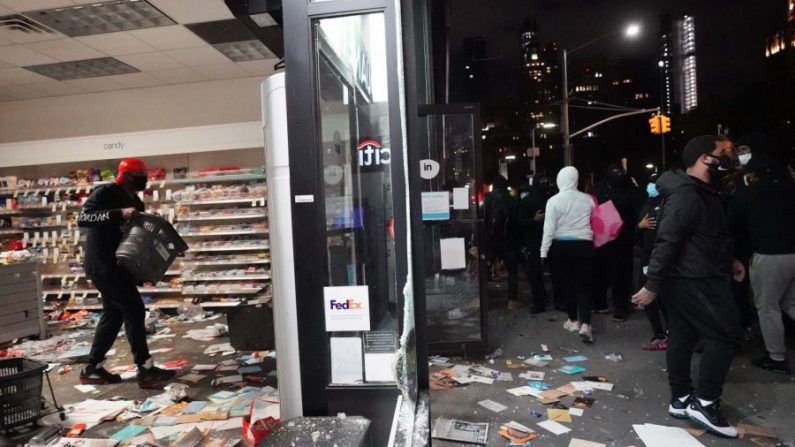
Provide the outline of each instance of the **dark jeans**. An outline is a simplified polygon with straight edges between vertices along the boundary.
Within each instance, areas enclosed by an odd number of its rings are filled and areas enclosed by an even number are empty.
[[[531,246],[525,248],[526,256],[524,267],[525,273],[530,284],[532,292],[532,307],[535,309],[544,309],[546,304],[546,293],[543,273],[543,268],[540,257],[540,248],[537,246]]]
[[[754,310],[751,305],[751,299],[749,295],[750,285],[749,275],[746,275],[743,281],[738,283],[739,282],[732,281],[732,290],[736,306],[739,313],[740,322],[743,328],[750,328],[752,324],[752,318]],[[744,263],[747,272],[749,270],[749,263]]]
[[[608,309],[607,292],[610,288],[615,313],[624,313],[629,310],[633,276],[633,246],[631,242],[627,243],[622,240],[616,240],[596,249],[596,275],[594,293],[594,304],[597,309]]]
[[[548,255],[548,263],[547,267],[550,269],[552,286],[552,291],[555,310],[566,310],[566,302],[563,293],[563,288],[561,280],[561,276],[553,267],[555,264],[555,246],[553,243]]]
[[[703,349],[695,391],[696,396],[705,400],[712,400],[720,398],[725,380],[734,356],[740,345],[742,331],[729,282],[721,279],[670,279],[662,291],[668,319],[669,329],[667,360],[670,387],[674,397],[681,397],[690,393],[693,388],[690,375],[692,357],[696,344],[703,338]]]
[[[562,296],[565,300],[567,312],[570,320],[590,324],[591,319],[593,284],[594,247],[592,241],[553,241],[554,255],[552,259],[553,269],[559,275],[559,283]]]
[[[126,271],[117,271],[116,274],[92,278],[95,285],[102,295],[103,312],[98,323],[88,360],[88,364],[95,365],[103,361],[106,354],[114,344],[120,329],[124,325],[127,338],[130,345],[135,363],[139,366],[143,365],[150,357],[146,338],[145,319],[145,308],[133,278]]]
[[[508,273],[508,300],[514,300],[518,299],[518,272],[519,260],[516,246],[510,246],[506,244],[500,244],[491,251],[489,258],[489,266],[498,258],[502,260]]]

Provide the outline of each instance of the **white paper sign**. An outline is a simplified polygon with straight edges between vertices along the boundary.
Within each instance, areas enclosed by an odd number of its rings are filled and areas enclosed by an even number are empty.
[[[394,353],[365,353],[364,355],[365,377],[367,382],[391,382],[396,381],[392,369],[392,365],[395,355]]]
[[[362,369],[362,340],[358,337],[330,337],[331,371],[331,381],[335,384],[343,384],[362,383],[363,379]]]
[[[466,261],[465,238],[447,238],[445,239],[440,239],[441,269],[444,270],[457,270],[466,268]]]
[[[450,217],[449,194],[446,190],[439,192],[422,192],[422,220],[449,220]]]
[[[339,287],[324,287],[325,320],[327,332],[344,331],[370,331],[369,290],[368,286],[341,286]]]
[[[453,188],[453,209],[460,210],[469,210],[469,188],[462,187],[460,188]]]

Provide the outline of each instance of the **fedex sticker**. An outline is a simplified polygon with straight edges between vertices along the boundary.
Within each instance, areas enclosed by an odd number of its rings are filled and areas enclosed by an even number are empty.
[[[340,287],[324,287],[325,320],[327,332],[348,331],[370,331],[369,286],[342,286]]]

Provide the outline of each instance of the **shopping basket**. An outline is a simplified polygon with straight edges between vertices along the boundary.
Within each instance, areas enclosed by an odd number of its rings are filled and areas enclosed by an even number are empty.
[[[36,361],[24,358],[10,358],[8,359],[0,359],[0,429],[7,433],[12,428],[34,422],[39,416],[43,406],[42,391],[43,373],[48,366]]]
[[[128,270],[137,281],[156,283],[163,278],[166,272],[176,258],[183,255],[189,247],[169,222],[162,218],[152,214],[142,213],[140,216],[130,221],[116,253],[117,262]]]

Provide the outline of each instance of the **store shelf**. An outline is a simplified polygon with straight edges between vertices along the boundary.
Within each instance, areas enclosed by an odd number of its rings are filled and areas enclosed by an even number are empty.
[[[255,230],[225,231],[213,232],[196,232],[178,233],[183,237],[201,237],[205,236],[209,237],[214,236],[226,236],[249,235],[266,235],[270,232],[266,229],[257,229]]]
[[[250,203],[248,204],[259,203],[263,203],[267,200],[263,197],[249,197],[247,198],[217,199],[205,200],[178,201],[174,201],[175,205],[183,206],[188,205],[206,205],[229,204]]]
[[[11,235],[20,235],[24,233],[22,230],[16,229],[3,229],[5,230],[0,230],[0,236]]]
[[[272,275],[266,274],[260,274],[258,275],[251,275],[229,276],[217,276],[213,277],[207,276],[196,277],[198,276],[188,277],[184,277],[182,282],[197,282],[228,281],[251,280],[270,280]]]
[[[265,250],[269,250],[269,246],[231,246],[199,248],[190,248],[187,252],[211,252],[234,251],[250,251]]]
[[[214,266],[237,265],[246,265],[250,264],[252,265],[269,264],[271,263],[270,259],[264,259],[250,260],[242,259],[238,260],[230,259],[231,260],[213,261],[181,261],[186,266]]]
[[[213,291],[201,292],[191,291],[193,292],[185,291],[183,288],[183,295],[195,295],[199,296],[222,295],[252,295],[260,293],[264,287],[260,288],[242,289],[230,289]]]
[[[80,295],[99,294],[100,292],[96,289],[55,289],[51,290],[44,290],[41,294],[45,297],[50,296],[65,296]]]
[[[4,210],[0,210],[0,217],[5,216],[16,216],[21,214],[21,213],[18,209],[12,210],[2,209]]]
[[[111,183],[109,182],[98,182],[93,185],[63,186],[40,188],[34,188],[0,189],[0,195],[5,196],[22,196],[43,194],[47,195],[51,193],[60,192],[64,192],[69,195],[73,192],[78,193],[82,191],[89,192],[97,185],[101,183]]]
[[[220,308],[237,307],[243,305],[252,305],[265,304],[271,301],[273,299],[269,296],[260,298],[243,301],[221,302],[207,302],[198,304],[203,308],[210,309]],[[69,311],[88,310],[102,310],[102,304],[88,304],[86,305],[69,305],[62,308]],[[182,303],[165,303],[161,304],[155,303],[151,303],[144,306],[149,310],[158,309],[178,309]],[[52,311],[55,307],[51,305],[44,305],[43,308],[46,311]]]
[[[163,288],[153,287],[138,287],[139,293],[149,294],[156,293],[181,293],[183,288],[167,288],[161,287]]]
[[[253,213],[249,214],[222,215],[214,216],[197,216],[193,217],[189,216],[185,217],[176,217],[174,221],[182,222],[205,221],[233,220],[250,219],[260,219],[269,217],[267,213],[258,213],[256,214]]]

